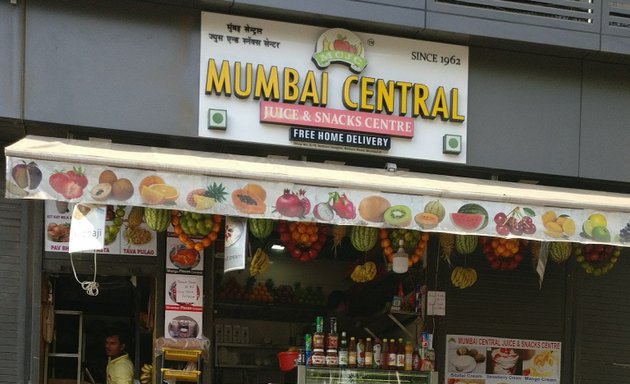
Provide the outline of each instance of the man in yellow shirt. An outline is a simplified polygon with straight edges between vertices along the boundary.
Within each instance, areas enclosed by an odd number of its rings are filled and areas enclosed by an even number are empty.
[[[126,346],[126,340],[123,334],[120,332],[114,330],[109,332],[105,341],[105,346],[106,354],[108,358],[108,362],[106,370],[106,384],[133,384],[134,378],[134,366],[125,350]]]

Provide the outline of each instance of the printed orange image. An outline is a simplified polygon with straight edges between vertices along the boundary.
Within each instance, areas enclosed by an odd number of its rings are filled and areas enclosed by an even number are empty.
[[[156,175],[146,176],[140,183],[139,188],[140,196],[144,203],[154,205],[172,203],[178,198],[179,194],[176,188],[171,185],[165,183],[163,179]]]

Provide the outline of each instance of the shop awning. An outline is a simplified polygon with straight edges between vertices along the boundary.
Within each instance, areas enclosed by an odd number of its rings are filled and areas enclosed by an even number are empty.
[[[493,216],[500,211],[516,217],[531,216],[536,227],[536,232],[517,236],[535,239],[616,243],[621,245],[620,231],[630,219],[630,195],[437,175],[310,162],[121,144],[100,141],[64,139],[35,136],[28,136],[5,149],[7,160],[7,197],[61,200],[164,207],[220,214],[294,220],[328,221],[332,223],[389,227],[401,226],[432,231],[466,232],[497,236]],[[376,210],[388,206],[407,206],[412,220],[405,218],[407,209],[400,207],[399,220],[381,221],[382,212],[363,212],[357,209],[356,218],[351,215],[314,216],[312,207],[344,193],[353,206]],[[112,196],[91,195],[102,172],[110,169],[120,178],[128,178],[135,189],[123,203]],[[64,193],[63,186],[50,185],[50,176],[56,171],[66,171],[80,167],[88,179],[79,197],[77,191]],[[310,212],[299,215],[274,208],[285,190],[310,200]],[[25,181],[16,179],[14,167],[33,161],[44,176],[37,186],[25,186]],[[207,194],[217,201],[192,207],[189,194],[195,190],[211,188],[215,184],[214,194]],[[575,228],[547,224],[554,217],[571,218]],[[378,208],[363,203],[365,198],[378,194],[386,204]],[[592,225],[606,228],[593,236]],[[437,224],[432,216],[417,217],[425,211],[438,217]],[[247,187],[252,183],[258,184],[264,193]],[[589,221],[592,214],[599,214],[596,220]],[[580,231],[585,222],[587,233]],[[146,197],[140,192],[146,188]]]

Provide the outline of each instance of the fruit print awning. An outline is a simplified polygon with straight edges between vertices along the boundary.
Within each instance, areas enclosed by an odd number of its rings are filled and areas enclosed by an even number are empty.
[[[5,197],[9,198],[40,199],[156,207],[244,217],[255,217],[349,225],[415,229],[426,231],[460,233],[586,243],[604,243],[630,246],[630,195],[549,187],[436,175],[287,160],[109,143],[103,142],[29,136],[5,149],[7,160]]]

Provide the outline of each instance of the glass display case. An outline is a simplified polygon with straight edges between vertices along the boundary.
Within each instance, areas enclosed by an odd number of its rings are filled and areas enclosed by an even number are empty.
[[[322,367],[315,367],[299,365],[297,374],[298,384],[438,384],[438,372],[401,371],[370,369],[346,369]]]

